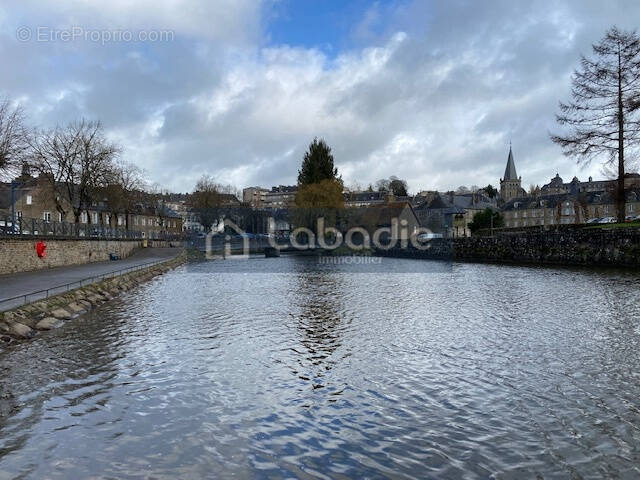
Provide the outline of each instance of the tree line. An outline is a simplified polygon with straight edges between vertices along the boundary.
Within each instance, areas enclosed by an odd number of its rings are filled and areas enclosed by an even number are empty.
[[[0,178],[8,180],[16,177],[18,186],[35,175],[45,191],[40,193],[54,205],[57,212],[65,219],[70,214],[76,223],[80,223],[82,213],[87,212],[87,220],[90,224],[92,220],[88,212],[96,202],[106,202],[109,207],[109,223],[113,225],[119,215],[125,215],[125,228],[129,229],[129,216],[138,206],[143,205],[158,217],[160,225],[164,224],[165,217],[164,194],[158,187],[149,185],[143,170],[131,163],[123,161],[120,157],[122,150],[120,146],[106,138],[102,124],[98,121],[82,119],[47,129],[27,127],[23,108],[13,105],[7,97],[0,101]]]

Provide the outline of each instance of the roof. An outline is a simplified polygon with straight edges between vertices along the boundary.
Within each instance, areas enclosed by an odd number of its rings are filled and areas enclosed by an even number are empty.
[[[516,180],[518,179],[515,166],[513,155],[511,147],[510,148],[508,158],[503,180]]]
[[[241,203],[239,199],[233,194],[226,193],[222,193],[220,194],[219,194],[221,201],[222,205],[238,205]]]
[[[378,204],[362,208],[345,209],[345,216],[348,224],[352,226],[354,225],[375,227],[391,225],[391,220],[400,216],[403,212],[408,211],[415,219],[415,221],[419,223],[418,219],[409,202],[391,202],[390,203]]]
[[[379,192],[375,191],[373,192],[365,191],[363,192],[350,192],[345,194],[345,200],[353,202],[355,201],[359,202],[372,201],[379,201],[384,200],[387,194],[386,192]]]

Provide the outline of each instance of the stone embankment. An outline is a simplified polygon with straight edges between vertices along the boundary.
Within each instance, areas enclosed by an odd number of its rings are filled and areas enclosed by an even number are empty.
[[[188,256],[184,252],[175,258],[159,264],[121,276],[112,278],[80,288],[6,312],[0,314],[0,346],[31,338],[41,331],[49,330],[60,326],[66,321],[90,311],[124,292],[129,291],[136,286],[168,271],[185,262]]]
[[[537,230],[501,233],[491,236],[476,236],[467,238],[437,239],[431,241],[427,250],[417,250],[413,248],[397,248],[387,251],[377,251],[376,255],[420,259],[432,259],[465,262],[482,262],[535,265],[595,266],[640,268],[640,228],[587,228],[574,226],[570,228],[559,228],[547,231]]]
[[[568,229],[546,232],[537,232],[526,234],[504,234],[491,237],[474,237],[454,240],[453,245],[454,259],[460,261],[481,261],[528,264],[623,267],[640,267],[640,228],[598,228],[594,229],[583,228],[581,229]]]

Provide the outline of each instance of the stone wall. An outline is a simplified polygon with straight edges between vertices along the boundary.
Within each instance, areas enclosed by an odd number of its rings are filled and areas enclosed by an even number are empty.
[[[632,267],[640,267],[640,228],[586,228],[582,226],[572,226],[572,228],[562,228],[551,231],[534,230],[497,234],[493,237],[483,236],[449,239],[435,239],[430,242],[428,250],[404,249],[398,248],[387,251],[376,251],[376,255],[407,258],[506,263],[599,266]]]
[[[141,242],[137,240],[111,240],[89,239],[43,239],[47,246],[45,258],[39,258],[36,253],[35,246],[39,239],[0,238],[0,274],[28,271],[68,265],[80,264],[108,260],[110,253],[116,253],[122,258],[129,256],[133,251],[141,246]]]
[[[581,228],[544,232],[505,234],[500,234],[493,237],[484,237],[456,238],[453,245],[454,259],[461,260],[538,264],[586,265],[640,267],[640,228],[620,228],[602,229]]]

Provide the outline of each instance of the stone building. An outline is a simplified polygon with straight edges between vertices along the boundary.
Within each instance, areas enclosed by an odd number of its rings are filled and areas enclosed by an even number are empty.
[[[526,196],[526,192],[521,188],[521,177],[517,177],[516,169],[512,149],[510,145],[507,164],[505,169],[504,178],[500,179],[500,195],[503,201],[507,202],[515,198]]]
[[[534,197],[519,198],[506,203],[503,208],[505,227],[510,228],[534,226],[547,226],[585,223],[589,220],[616,216],[616,209],[615,200],[611,192],[604,191],[598,192],[560,193]],[[629,189],[626,194],[626,217],[631,220],[640,215],[640,189]]]
[[[114,213],[106,199],[99,200],[95,199],[80,214],[78,223],[84,225],[92,225],[99,227],[125,229],[141,232],[144,238],[157,238],[162,234],[179,235],[182,230],[182,219],[180,215],[164,205],[139,203],[128,213]],[[21,224],[24,232],[32,233],[38,231],[38,226],[41,222],[48,223],[57,222],[76,223],[71,203],[68,199],[58,197],[65,213],[61,213],[57,208],[55,194],[48,182],[37,177],[27,177],[22,179],[13,189],[13,209],[16,219],[16,225]],[[11,183],[0,183],[0,198],[11,198]],[[12,212],[10,200],[2,205],[1,215],[8,219]]]
[[[414,208],[422,225],[436,233],[442,233],[447,237],[466,237],[471,236],[470,224],[475,214],[488,208],[497,209],[495,199],[491,199],[481,191],[467,194],[457,194],[450,192],[441,194],[436,192],[431,200],[426,200]]]
[[[346,208],[341,213],[341,218],[340,223],[342,232],[346,232],[351,229],[364,229],[372,240],[377,231],[384,244],[390,240],[408,240],[417,232],[421,225],[416,213],[409,202],[401,201],[395,201],[363,207]],[[397,222],[398,231],[390,234],[380,229],[388,229],[392,227],[393,222]]]
[[[594,181],[590,176],[587,182],[583,182],[574,176],[571,182],[565,183],[557,172],[556,176],[550,180],[551,181],[541,187],[540,192],[542,195],[557,194],[573,194],[593,192],[614,191],[617,185],[617,180],[598,180]],[[627,173],[625,176],[625,189],[640,187],[640,174],[634,173]]]

